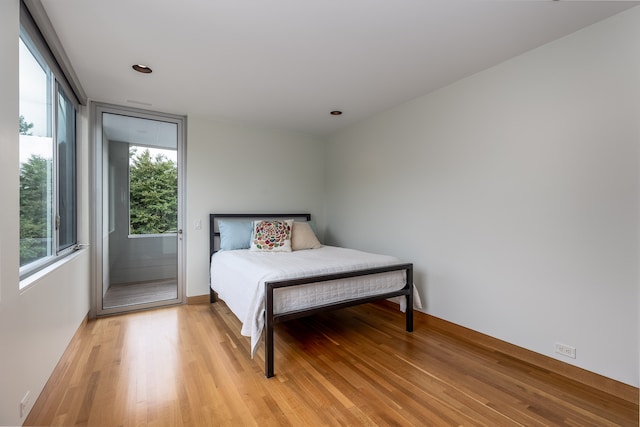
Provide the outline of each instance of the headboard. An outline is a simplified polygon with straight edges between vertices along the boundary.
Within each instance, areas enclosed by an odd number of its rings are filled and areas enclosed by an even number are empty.
[[[209,214],[210,257],[218,250],[220,242],[220,234],[217,223],[218,219],[247,219],[251,220],[268,219],[293,219],[297,221],[311,221],[311,214],[307,213],[281,214],[283,213],[252,214],[243,213],[233,213],[229,214]]]

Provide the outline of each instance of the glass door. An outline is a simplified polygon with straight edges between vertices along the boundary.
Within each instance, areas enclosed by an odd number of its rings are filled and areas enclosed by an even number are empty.
[[[182,257],[184,241],[181,210],[183,118],[100,105],[96,109],[96,146],[94,161],[98,165],[95,180],[99,189],[96,199],[96,230],[100,230],[97,237],[96,264],[101,271],[96,276],[96,315],[110,314],[179,303],[183,302]]]

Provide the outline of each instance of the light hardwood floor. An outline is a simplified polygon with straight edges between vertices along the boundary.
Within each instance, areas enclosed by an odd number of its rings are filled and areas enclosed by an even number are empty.
[[[494,350],[477,345],[427,325],[427,317],[417,312],[414,333],[405,333],[403,315],[385,304],[369,304],[281,324],[276,327],[275,378],[264,378],[262,348],[254,360],[249,357],[249,339],[239,335],[240,323],[223,302],[213,304],[185,305],[88,321],[77,333],[30,414],[24,425],[71,425],[110,426],[146,425],[169,426],[243,425],[312,426],[318,425],[523,426],[561,425],[588,426],[638,426],[638,405],[554,374]]]

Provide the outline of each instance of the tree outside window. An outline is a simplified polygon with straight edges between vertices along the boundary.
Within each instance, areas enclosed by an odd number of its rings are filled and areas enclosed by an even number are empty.
[[[177,227],[178,196],[177,186],[178,180],[177,163],[168,156],[175,157],[176,150],[164,150],[154,149],[154,154],[147,148],[131,146],[129,151],[130,163],[129,171],[130,197],[130,235],[177,233]]]
[[[49,184],[52,171],[52,160],[32,153],[26,162],[20,164],[20,265],[25,265],[48,255],[49,215],[49,202],[51,198],[51,188]],[[20,135],[31,136],[31,130],[35,124],[27,123],[23,116],[20,116]]]

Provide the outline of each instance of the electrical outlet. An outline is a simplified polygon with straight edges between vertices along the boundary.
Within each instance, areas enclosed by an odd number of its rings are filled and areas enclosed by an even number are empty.
[[[575,359],[576,357],[576,351],[575,347],[574,347],[559,343],[555,343],[555,352],[564,356],[566,356]]]
[[[30,403],[30,391],[27,391],[27,392],[24,396],[20,402],[20,418],[23,418],[27,413]]]

